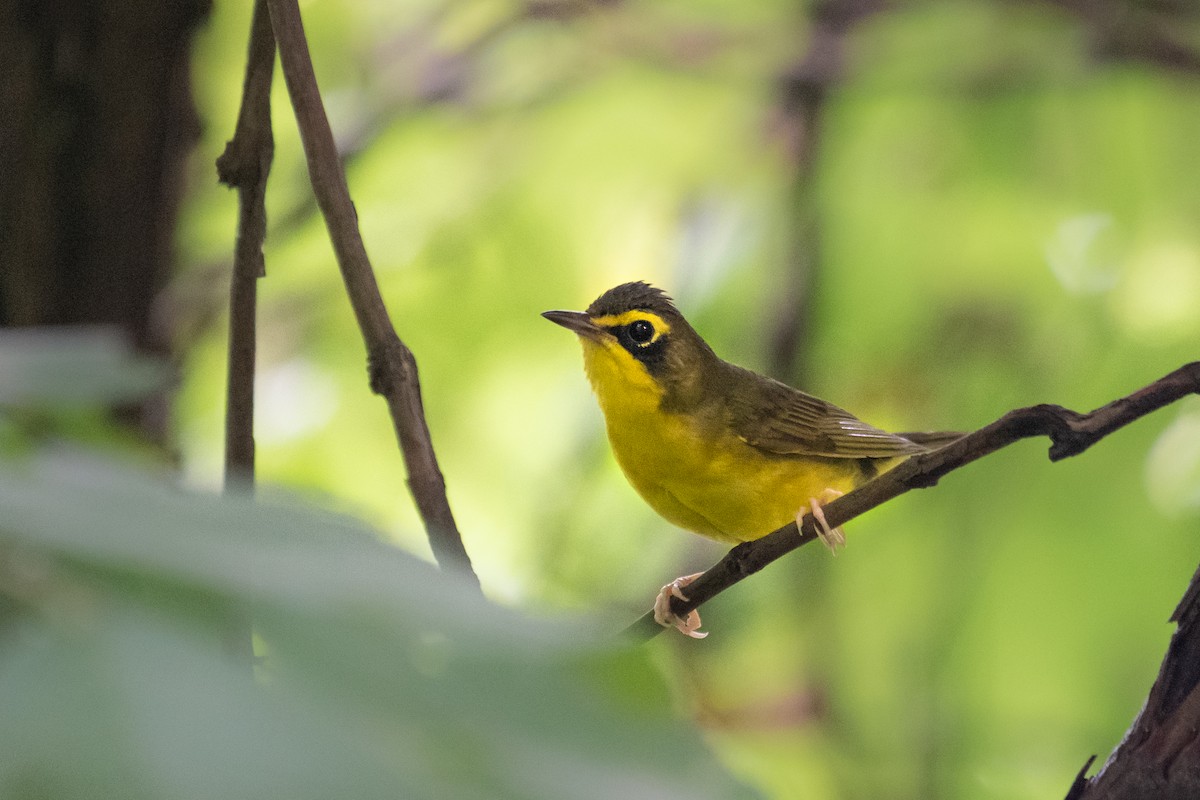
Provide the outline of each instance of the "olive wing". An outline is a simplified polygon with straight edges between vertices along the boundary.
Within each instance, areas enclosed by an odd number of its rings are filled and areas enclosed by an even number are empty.
[[[730,365],[741,374],[733,381],[739,388],[729,396],[729,420],[735,434],[752,446],[781,455],[808,455],[838,458],[888,458],[910,455],[926,451],[927,447],[869,425],[848,412],[830,403],[774,380]]]

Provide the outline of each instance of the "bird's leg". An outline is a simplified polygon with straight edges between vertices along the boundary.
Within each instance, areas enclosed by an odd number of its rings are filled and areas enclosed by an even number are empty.
[[[685,635],[694,638],[703,638],[707,636],[707,632],[700,632],[701,621],[699,613],[695,610],[690,611],[686,617],[681,618],[671,610],[670,603],[672,596],[685,601],[689,600],[681,591],[703,573],[696,573],[691,575],[681,577],[662,587],[655,600],[653,609],[655,621],[665,627],[674,627]]]
[[[802,526],[804,515],[811,513],[816,524],[816,531],[819,538],[831,551],[836,556],[838,546],[844,546],[846,542],[845,534],[842,527],[831,528],[825,518],[822,505],[842,496],[844,492],[831,488],[826,488],[821,494],[820,499],[810,497],[808,507],[802,507],[796,518],[797,527]]]

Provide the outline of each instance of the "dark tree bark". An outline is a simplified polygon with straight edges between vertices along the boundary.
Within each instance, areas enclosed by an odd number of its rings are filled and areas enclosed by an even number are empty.
[[[1066,800],[1140,800],[1145,797],[1160,800],[1193,800],[1200,797],[1200,573],[1198,569],[1171,619],[1178,626],[1144,706],[1123,740],[1097,775],[1086,780],[1081,773]]]
[[[199,123],[192,102],[189,72],[191,35],[209,12],[211,0],[0,0],[0,209],[0,325],[111,324],[121,327],[139,351],[165,354],[169,342],[164,324],[155,319],[155,304],[171,272],[173,231],[182,190],[181,171],[187,153],[199,136]],[[165,420],[154,403],[134,411],[136,419],[151,438],[162,436]]]

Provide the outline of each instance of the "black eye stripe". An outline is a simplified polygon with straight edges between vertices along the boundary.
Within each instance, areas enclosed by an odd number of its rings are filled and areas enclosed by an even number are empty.
[[[667,333],[666,324],[643,318],[620,324],[602,324],[603,329],[613,336],[624,350],[653,372],[662,364],[669,337]],[[660,323],[664,328],[659,328]]]

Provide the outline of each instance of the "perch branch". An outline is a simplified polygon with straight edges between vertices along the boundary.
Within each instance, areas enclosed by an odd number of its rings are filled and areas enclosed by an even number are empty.
[[[275,57],[275,44],[265,0],[257,0],[254,7],[242,99],[234,134],[216,163],[220,181],[238,192],[239,216],[230,291],[227,398],[225,425],[225,489],[253,487],[255,463],[255,444],[253,436],[256,353],[256,323],[257,279],[265,275],[262,247],[266,233],[265,192],[274,152],[270,99]]]
[[[459,572],[478,585],[446,496],[444,480],[437,461],[424,413],[415,357],[397,335],[382,298],[358,228],[358,222],[316,80],[297,0],[267,0],[284,76],[298,124],[314,194],[323,215],[346,289],[366,346],[371,389],[386,400],[407,469],[409,487],[424,524],[434,556],[442,567]]]
[[[1114,431],[1189,394],[1200,393],[1200,362],[1191,362],[1138,391],[1084,415],[1057,405],[1038,405],[1011,411],[992,423],[961,438],[940,449],[912,457],[888,472],[823,507],[829,526],[838,527],[869,510],[912,489],[934,486],[942,476],[1022,439],[1038,436],[1050,437],[1049,457],[1052,462],[1076,455]],[[808,514],[800,530],[794,521],[759,539],[737,545],[687,588],[688,602],[673,598],[670,607],[681,618],[713,597],[791,551],[817,538],[813,520]],[[665,629],[654,622],[653,613],[647,613],[626,629],[626,635],[636,640],[649,640]]]

